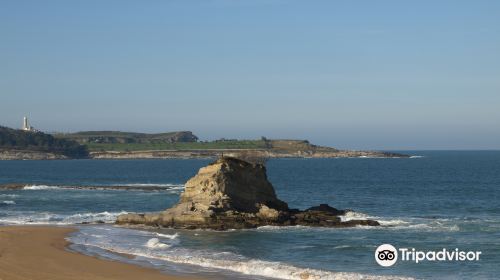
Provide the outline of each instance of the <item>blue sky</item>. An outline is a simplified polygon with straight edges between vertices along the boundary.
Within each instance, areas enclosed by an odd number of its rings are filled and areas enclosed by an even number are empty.
[[[19,1],[0,1],[0,124],[19,128],[23,116],[28,114],[34,126],[46,131],[112,130],[151,132],[190,130],[203,139],[268,137],[308,139],[315,143],[353,149],[500,149],[500,1],[289,1],[271,0],[135,1]]]

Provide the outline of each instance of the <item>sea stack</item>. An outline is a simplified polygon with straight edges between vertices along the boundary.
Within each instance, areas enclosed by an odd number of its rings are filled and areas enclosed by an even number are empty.
[[[233,157],[223,157],[200,169],[197,175],[192,178],[186,183],[184,192],[181,194],[179,203],[161,213],[137,214],[131,214],[119,215],[116,224],[140,224],[152,226],[193,229],[213,229],[217,230],[251,228],[267,225],[283,226],[288,225],[323,226],[330,227],[344,227],[360,225],[377,226],[378,222],[371,220],[352,220],[343,222],[339,216],[345,215],[346,211],[336,209],[325,204],[302,211],[295,209],[289,209],[287,203],[278,199],[272,185],[268,180],[265,166],[261,164],[251,163]]]

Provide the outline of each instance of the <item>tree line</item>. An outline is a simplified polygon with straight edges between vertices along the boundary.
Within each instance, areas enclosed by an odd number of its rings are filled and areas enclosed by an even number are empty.
[[[88,157],[88,151],[86,147],[74,141],[70,140],[52,137],[52,135],[41,132],[35,132],[19,130],[6,127],[0,126],[0,148],[7,149],[27,150],[49,152],[57,154],[61,154],[73,158],[83,158]]]

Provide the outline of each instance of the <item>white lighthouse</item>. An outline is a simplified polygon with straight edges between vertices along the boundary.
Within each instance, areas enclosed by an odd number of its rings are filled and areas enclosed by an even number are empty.
[[[25,116],[23,119],[23,123],[22,130],[27,131],[34,131],[34,128],[30,126],[28,122],[28,118]]]

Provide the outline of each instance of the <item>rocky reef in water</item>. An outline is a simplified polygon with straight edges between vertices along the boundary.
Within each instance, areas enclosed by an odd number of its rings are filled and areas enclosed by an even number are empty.
[[[252,228],[268,225],[279,226],[289,226],[296,225],[330,227],[350,227],[359,225],[378,226],[379,222],[372,220],[356,220],[342,221],[341,216],[345,215],[348,210],[339,210],[324,204],[304,210],[290,209],[287,203],[278,199],[272,185],[268,180],[265,166],[261,164],[251,163],[233,157],[223,157],[200,169],[197,175],[192,178],[186,183],[184,192],[181,194],[179,203],[162,212],[141,214],[125,214],[118,217],[115,223],[125,225],[141,225],[193,229],[211,229],[218,230]]]

